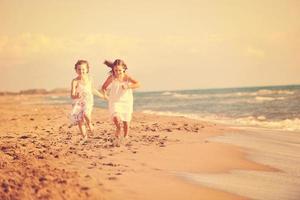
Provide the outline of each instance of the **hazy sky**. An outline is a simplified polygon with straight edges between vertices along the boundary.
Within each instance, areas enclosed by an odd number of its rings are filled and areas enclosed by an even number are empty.
[[[71,79],[75,77],[74,64],[79,59],[85,59],[89,61],[91,68],[90,72],[96,82],[96,87],[100,86],[107,76],[108,70],[102,63],[106,59],[122,58],[129,67],[129,74],[141,82],[142,86],[141,90],[165,90],[270,85],[293,84],[300,84],[300,0],[183,0],[179,1],[173,0],[106,0],[0,0],[0,17],[1,21],[0,36],[0,52],[1,68],[0,91],[15,91],[32,88],[44,88],[49,89],[70,87]]]

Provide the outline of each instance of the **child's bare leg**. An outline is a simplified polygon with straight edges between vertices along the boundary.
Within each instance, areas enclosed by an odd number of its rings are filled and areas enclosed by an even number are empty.
[[[130,122],[123,121],[124,137],[126,138],[129,132],[129,126]]]
[[[91,122],[91,117],[86,115],[84,115],[84,118],[85,120],[90,133],[93,133],[94,129],[94,128]]]
[[[113,121],[116,127],[115,137],[118,138],[119,138],[120,133],[121,129],[121,127],[119,119],[117,117],[113,117]]]
[[[83,121],[79,121],[81,122],[78,122],[79,129],[82,136],[86,139],[87,137],[86,131]]]

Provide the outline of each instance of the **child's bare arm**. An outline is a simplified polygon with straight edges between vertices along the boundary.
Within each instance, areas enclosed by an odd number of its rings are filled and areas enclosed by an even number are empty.
[[[105,99],[105,98],[102,92],[99,92],[94,86],[94,82],[93,78],[90,77],[90,83],[92,88],[92,92],[94,96],[95,95],[103,99]]]
[[[109,86],[113,79],[112,75],[110,75],[103,84],[102,86],[102,90],[106,90],[108,86]]]
[[[136,80],[128,75],[127,74],[127,79],[129,83],[127,86],[128,89],[135,89],[140,87],[141,86],[139,82],[139,81]]]
[[[101,88],[101,91],[105,98],[107,98],[107,96],[106,92],[107,88],[111,83],[113,79],[113,77],[114,76],[110,75],[103,84]]]
[[[93,94],[105,100],[107,100],[107,96],[103,94],[102,90],[100,93],[97,89],[93,88]]]
[[[80,98],[79,94],[77,93],[76,92],[77,81],[74,79],[73,81],[72,79],[71,88],[71,95],[70,95],[72,99],[75,99]]]

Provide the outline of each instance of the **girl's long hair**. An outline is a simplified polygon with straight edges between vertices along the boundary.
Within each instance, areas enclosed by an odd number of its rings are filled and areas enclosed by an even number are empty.
[[[111,69],[110,73],[114,76],[115,76],[114,71],[115,70],[113,70],[115,66],[117,66],[121,65],[123,67],[124,71],[125,72],[128,68],[124,61],[120,59],[117,59],[113,62],[106,60],[105,59],[104,63],[107,67],[111,68]]]

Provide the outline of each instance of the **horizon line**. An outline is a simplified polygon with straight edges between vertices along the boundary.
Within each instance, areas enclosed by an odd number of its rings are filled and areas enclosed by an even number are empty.
[[[228,87],[219,87],[201,88],[177,89],[169,89],[155,90],[151,90],[137,91],[141,93],[148,92],[157,92],[176,91],[181,91],[204,90],[212,90],[231,89],[250,88],[254,88],[273,87],[292,86],[300,86],[300,83],[295,83],[293,84],[289,84],[277,85],[279,84],[273,85],[258,85],[246,86],[242,86],[234,87],[236,86]],[[17,91],[7,91],[9,90],[4,91],[0,91],[0,93],[7,93],[16,94],[25,93],[31,91],[38,91],[48,93],[54,92],[57,90],[58,93],[60,89],[61,92],[66,92],[70,90],[71,89],[65,88],[55,88],[51,89],[39,88],[32,88],[30,89],[24,89]]]

